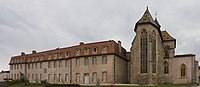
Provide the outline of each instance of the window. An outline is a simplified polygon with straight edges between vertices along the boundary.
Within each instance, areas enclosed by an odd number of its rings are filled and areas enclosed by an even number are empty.
[[[62,53],[63,55],[62,51],[60,54],[59,52],[59,58],[62,58]]]
[[[28,65],[28,69],[30,69],[30,62]]]
[[[89,48],[86,48],[85,51],[85,55],[88,55],[89,53]]]
[[[102,81],[105,82],[107,81],[107,72],[102,72]]]
[[[76,66],[79,66],[80,64],[80,59],[78,57],[76,60]]]
[[[48,59],[51,59],[52,58],[52,54],[49,54],[48,57]]]
[[[13,69],[13,65],[10,65],[10,69],[12,70]]]
[[[34,63],[32,63],[32,70],[34,67]]]
[[[54,81],[56,81],[56,74],[54,74]]]
[[[54,68],[56,68],[56,61],[54,61]]]
[[[32,80],[34,80],[34,74],[32,74]]]
[[[152,73],[156,73],[156,38],[155,31],[153,31],[151,39],[153,40],[151,40],[152,44],[151,43],[152,47],[151,49],[152,51]]]
[[[56,52],[53,56],[54,60],[55,59],[57,58],[57,54]]]
[[[76,82],[79,82],[80,81],[80,77],[79,73],[76,73]]]
[[[169,65],[167,61],[165,61],[164,64],[164,74],[169,74]]]
[[[60,60],[59,63],[59,68],[63,67],[62,66],[62,60]]]
[[[48,64],[48,68],[51,68],[51,62],[49,60]]]
[[[76,52],[76,56],[79,56],[80,54],[80,49],[77,49]]]
[[[147,58],[148,60],[147,56],[148,58],[147,53],[147,33],[145,29],[141,32],[141,41],[140,45],[141,43],[140,48],[140,52],[141,52],[140,56],[141,54],[140,59],[141,57],[140,62],[140,68],[141,66],[140,70],[141,68],[140,72],[143,73],[147,73]]]
[[[37,69],[37,63],[35,63],[35,69]]]
[[[36,80],[38,80],[38,74],[36,74],[35,77]]]
[[[93,48],[93,53],[97,53],[97,48]]]
[[[181,66],[181,77],[185,77],[186,75],[186,66],[187,65],[183,64]]]
[[[63,81],[62,80],[62,76],[63,75],[59,74],[59,82]]]
[[[68,79],[69,77],[67,73],[65,76],[65,81],[68,82]]]
[[[102,49],[102,53],[106,53],[107,51],[107,47],[103,47]]]
[[[84,65],[89,65],[89,58],[87,57],[85,57]]]
[[[20,69],[22,69],[22,64],[20,64]]]
[[[102,64],[107,64],[107,60],[106,56],[102,56]]]
[[[97,74],[95,71],[92,76],[92,81],[95,82],[96,82]]]
[[[30,74],[28,74],[28,80],[30,80]]]
[[[97,64],[97,58],[95,57],[93,57],[92,62],[92,64]]]
[[[40,82],[42,79],[42,74],[40,74]]]
[[[65,66],[67,69],[68,65],[68,60],[66,60],[65,62]]]
[[[42,62],[40,62],[40,69],[42,69]]]
[[[70,57],[69,56],[69,52],[66,52],[65,55],[66,58]]]
[[[48,81],[51,81],[51,74],[48,74]]]
[[[19,64],[17,64],[17,71],[19,68]]]

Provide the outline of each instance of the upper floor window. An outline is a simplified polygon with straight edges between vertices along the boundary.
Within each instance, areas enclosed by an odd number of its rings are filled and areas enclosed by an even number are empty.
[[[84,65],[89,65],[89,58],[87,57],[85,57]]]
[[[63,53],[61,53],[63,52],[59,53],[58,57],[61,58],[62,58]]]
[[[65,60],[65,66],[67,69],[68,65],[68,60]]]
[[[79,82],[80,81],[80,77],[79,73],[76,73],[76,82]]]
[[[76,66],[79,66],[80,64],[80,59],[78,57],[76,60]]]
[[[78,49],[76,51],[76,56],[79,56],[80,55],[80,51],[82,50]]]
[[[56,68],[56,64],[57,65],[55,60],[54,63],[54,68]]]
[[[66,52],[65,54],[65,58],[68,58],[69,56],[69,52]]]
[[[40,62],[40,69],[42,69],[42,62]]]
[[[97,77],[97,73],[95,71],[92,76],[92,82],[96,82]]]
[[[102,53],[107,53],[107,48],[109,48],[105,46],[105,47],[102,48]]]
[[[102,64],[107,64],[107,57],[106,56],[102,56]]]
[[[86,48],[84,54],[87,55],[89,54],[89,48]]]
[[[42,61],[44,57],[43,55],[41,56],[40,57],[40,61]]]
[[[57,58],[57,54],[56,52],[53,56],[54,60],[55,59]]]
[[[48,64],[48,68],[51,68],[51,62],[49,60]]]
[[[51,59],[52,58],[52,54],[49,54],[48,57],[48,59]]]
[[[92,53],[95,54],[97,53],[97,48],[93,48],[93,49]]]
[[[98,58],[94,57],[92,59],[92,64],[97,64],[97,59]]]
[[[62,66],[62,61],[60,59],[59,64],[60,69]]]

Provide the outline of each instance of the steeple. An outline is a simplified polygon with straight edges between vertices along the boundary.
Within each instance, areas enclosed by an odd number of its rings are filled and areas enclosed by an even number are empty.
[[[154,21],[148,9],[148,6],[145,12],[141,18],[137,23],[154,23]]]
[[[154,20],[148,9],[148,6],[147,8],[140,20],[137,22],[135,27],[134,31],[136,31],[138,25],[143,24],[150,24],[158,28],[159,30],[161,26],[160,25],[157,20],[157,17],[154,22]]]

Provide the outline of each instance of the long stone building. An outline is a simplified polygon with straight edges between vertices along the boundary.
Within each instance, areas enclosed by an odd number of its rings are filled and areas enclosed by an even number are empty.
[[[26,54],[22,51],[21,55],[12,57],[9,64],[10,66],[10,74],[13,80],[18,79],[25,78],[31,82],[39,82],[45,80],[50,83],[66,84],[70,83],[83,84],[95,84],[99,80],[101,84],[131,83],[132,84],[155,84],[170,83],[174,84],[193,83],[197,83],[198,81],[197,75],[198,67],[198,60],[197,62],[195,54],[191,54],[175,55],[176,39],[171,36],[167,31],[161,31],[160,29],[161,27],[157,19],[153,19],[147,7],[145,12],[141,18],[136,24],[134,30],[136,34],[131,44],[132,45],[131,50],[127,52],[121,45],[120,41],[116,42],[113,40],[105,41],[90,43],[84,43],[82,42],[78,45],[73,46],[64,48],[58,48],[42,52],[36,52],[34,49],[31,54]]]

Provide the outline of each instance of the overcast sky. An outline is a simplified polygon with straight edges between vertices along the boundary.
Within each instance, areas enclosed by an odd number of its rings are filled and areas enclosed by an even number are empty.
[[[85,43],[92,42],[109,40],[122,41],[122,45],[129,51],[132,41],[135,35],[133,28],[135,24],[141,17],[148,6],[151,13],[155,19],[155,12],[157,12],[157,17],[159,22],[161,26],[161,30],[167,30],[177,41],[176,54],[185,54],[194,53],[197,55],[197,59],[200,60],[200,49],[199,51],[200,43],[200,17],[200,10],[199,6],[200,2],[199,0],[0,0],[0,66],[0,70],[8,70],[8,64],[12,56],[20,55],[21,52],[29,53],[33,50],[39,51],[39,52],[60,47],[66,47],[76,45],[82,41]]]

